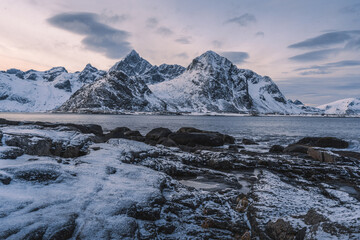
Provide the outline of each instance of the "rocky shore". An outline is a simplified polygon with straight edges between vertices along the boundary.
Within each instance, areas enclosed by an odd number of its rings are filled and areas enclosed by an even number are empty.
[[[22,122],[0,119],[0,239],[242,239],[360,239],[360,153],[348,151],[348,142],[332,137],[308,137],[284,146],[274,145],[265,152],[255,152],[257,142],[250,138],[239,139],[220,133],[184,127],[175,132],[165,128],[155,128],[145,135],[123,126],[104,133],[99,125],[58,124],[41,122]]]

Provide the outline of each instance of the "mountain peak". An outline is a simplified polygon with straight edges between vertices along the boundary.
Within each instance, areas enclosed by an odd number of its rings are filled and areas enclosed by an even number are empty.
[[[221,66],[228,66],[232,65],[230,61],[224,57],[220,56],[220,55],[213,51],[209,50],[210,51],[207,51],[198,57],[195,58],[190,65],[189,64],[188,70],[197,69],[203,69],[208,68],[210,67],[212,69],[217,68]]]
[[[86,72],[84,71],[89,72],[97,72],[98,70],[98,69],[94,67],[89,63],[88,63],[82,71],[82,72]]]
[[[152,66],[148,61],[144,59],[134,50],[132,50],[124,59],[116,63],[109,71],[120,71],[120,70],[127,74],[129,76],[133,76],[137,75],[142,74],[149,70]]]

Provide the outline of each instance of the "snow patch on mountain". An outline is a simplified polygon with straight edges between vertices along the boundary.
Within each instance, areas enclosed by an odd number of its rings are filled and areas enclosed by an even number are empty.
[[[325,114],[344,115],[360,115],[360,98],[346,98],[348,99],[343,99],[326,104],[318,106],[319,109],[323,110]]]
[[[60,106],[64,102],[78,89],[85,84],[95,81],[105,74],[105,71],[100,71],[88,64],[82,72],[72,73],[68,73],[66,69],[62,67],[56,67],[49,70],[41,72],[41,71],[30,70],[25,72],[17,69],[11,69],[6,71],[0,72],[0,111],[7,112],[42,112],[50,110]]]
[[[250,112],[269,113],[301,113],[301,110],[294,104],[289,103],[272,80],[268,77],[262,77],[250,70],[239,69],[227,59],[219,55],[212,51],[209,51],[194,59],[183,74],[172,80],[148,86],[154,94],[166,102],[177,106],[180,111],[191,112],[225,112],[246,113]]]

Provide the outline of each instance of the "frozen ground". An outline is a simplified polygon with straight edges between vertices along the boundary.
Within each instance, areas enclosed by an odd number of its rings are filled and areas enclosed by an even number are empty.
[[[185,152],[177,147],[153,146],[140,142],[123,139],[111,139],[105,142],[99,141],[100,134],[81,132],[77,127],[28,125],[18,126],[0,125],[0,206],[0,239],[239,239],[246,236],[257,239],[360,239],[360,221],[359,162],[355,159],[334,163],[317,162],[304,155],[292,153],[267,153],[260,144],[261,150],[255,152],[258,145],[242,145],[236,142],[230,150],[227,146]],[[59,142],[63,151],[72,151],[73,157],[64,157],[64,153],[53,149],[59,147]],[[23,148],[10,145],[18,142],[18,136],[23,136]],[[50,146],[50,151],[44,151]]]

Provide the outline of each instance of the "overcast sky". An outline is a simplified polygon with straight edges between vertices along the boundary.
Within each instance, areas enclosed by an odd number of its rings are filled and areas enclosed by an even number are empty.
[[[1,0],[0,11],[0,71],[10,68],[46,70],[55,66],[64,66],[70,71],[82,70],[87,63],[104,70],[108,69],[133,49],[152,64],[175,63],[187,66],[193,58],[208,50],[212,50],[227,57],[240,67],[250,69],[261,75],[268,75],[277,83],[287,98],[298,99],[309,105],[317,105],[348,97],[360,97],[360,1],[355,0],[216,0],[95,0]]]

